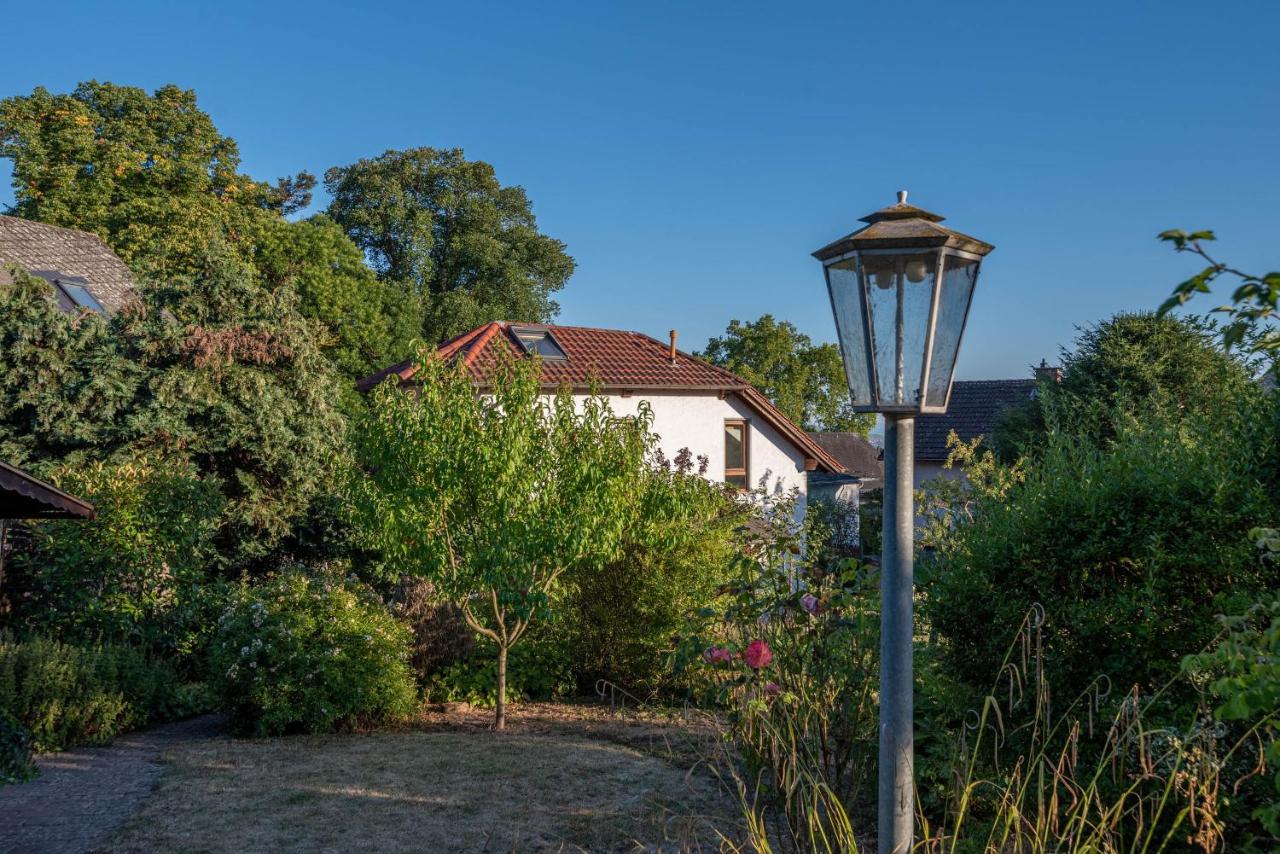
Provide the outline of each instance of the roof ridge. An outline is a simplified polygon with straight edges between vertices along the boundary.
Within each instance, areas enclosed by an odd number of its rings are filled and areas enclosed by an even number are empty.
[[[93,238],[101,243],[106,247],[107,245],[104,239],[96,233],[88,230],[58,225],[28,218],[6,214],[0,214],[0,219],[11,220],[18,222],[29,224],[39,227],[53,229],[70,233],[88,236]]]

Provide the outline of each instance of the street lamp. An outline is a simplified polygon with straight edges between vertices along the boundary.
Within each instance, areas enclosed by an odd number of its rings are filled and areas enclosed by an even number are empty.
[[[906,203],[907,192],[899,191],[897,203],[861,219],[868,225],[812,253],[823,262],[853,409],[885,414],[884,528],[881,567],[881,645],[878,837],[880,854],[906,854],[912,846],[914,810],[912,658],[914,418],[919,414],[946,412],[959,347],[982,259],[994,246],[939,225],[944,218]]]

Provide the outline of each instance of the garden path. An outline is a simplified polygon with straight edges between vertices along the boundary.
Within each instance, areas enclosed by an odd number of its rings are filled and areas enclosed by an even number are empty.
[[[0,787],[0,851],[4,854],[68,854],[91,851],[104,844],[145,801],[166,768],[159,756],[170,747],[221,738],[221,720],[215,716],[204,716],[117,737],[110,746],[74,749],[38,757],[40,776],[30,783]]]

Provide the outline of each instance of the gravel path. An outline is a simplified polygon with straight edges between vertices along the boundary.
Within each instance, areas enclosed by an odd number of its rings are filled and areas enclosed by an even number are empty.
[[[176,744],[222,737],[220,720],[215,716],[204,716],[118,737],[110,746],[77,749],[38,757],[41,774],[32,782],[0,788],[0,852],[11,854],[71,854],[91,851],[105,842],[144,802],[166,767],[159,761],[163,751]]]

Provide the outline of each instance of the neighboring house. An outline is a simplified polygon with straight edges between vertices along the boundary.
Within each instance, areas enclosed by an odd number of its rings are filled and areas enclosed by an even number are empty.
[[[946,440],[953,430],[960,440],[968,442],[977,437],[989,439],[1002,412],[1031,400],[1041,380],[1058,382],[1062,371],[1043,362],[1034,370],[1035,378],[1025,379],[954,381],[946,413],[917,416],[915,423],[915,487],[919,488],[924,483],[937,477],[962,478],[964,473],[957,468],[944,469],[949,453]]]
[[[846,471],[838,473],[815,472],[810,475],[809,482],[810,497],[815,500],[821,499],[859,502],[860,496],[883,486],[884,473],[883,452],[861,435],[853,432],[811,432],[810,436],[839,462]]]
[[[799,489],[801,514],[809,488],[809,473],[842,473],[840,463],[753,387],[737,376],[676,349],[674,330],[668,343],[631,331],[493,321],[442,344],[437,351],[442,358],[462,360],[480,386],[489,378],[502,357],[541,356],[542,383],[548,394],[566,386],[581,400],[594,385],[619,416],[634,415],[643,400],[650,406],[661,452],[671,460],[684,449],[708,459],[706,478],[746,489],[761,485],[776,493]],[[392,375],[410,383],[417,367],[410,360],[361,379],[356,387],[365,392]]]
[[[0,284],[7,284],[12,278],[6,267],[12,265],[49,282],[54,288],[59,307],[69,313],[88,311],[106,314],[115,313],[137,299],[133,276],[129,269],[97,235],[9,216],[0,216]]]

